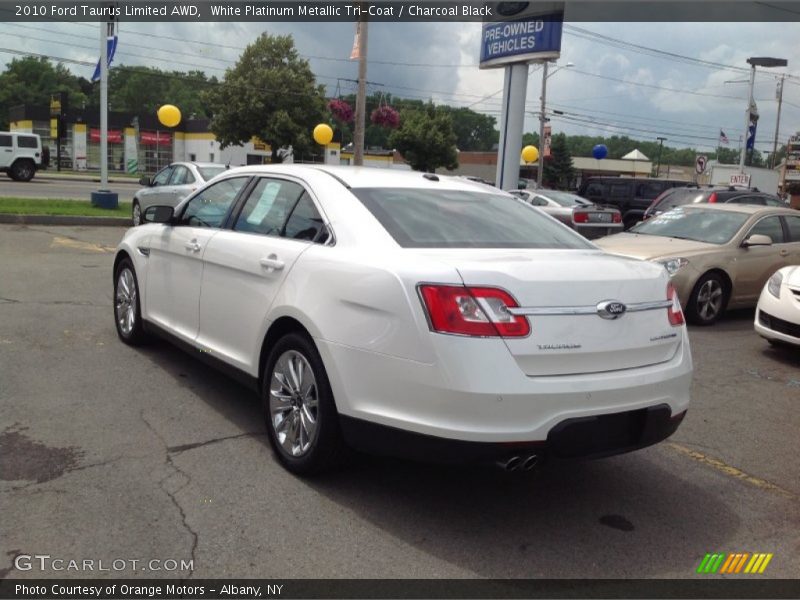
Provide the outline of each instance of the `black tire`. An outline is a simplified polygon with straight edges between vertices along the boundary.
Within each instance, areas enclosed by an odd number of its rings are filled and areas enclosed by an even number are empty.
[[[691,293],[686,311],[687,318],[692,324],[704,326],[712,325],[725,313],[730,293],[727,283],[719,273],[709,272],[702,276],[697,282]]]
[[[132,346],[138,346],[148,341],[148,336],[144,330],[141,314],[140,297],[138,282],[134,268],[129,258],[125,258],[119,263],[115,272],[113,304],[114,308],[114,322],[119,338],[125,343]],[[122,319],[123,309],[128,317],[133,314],[133,321],[129,329],[128,322]],[[127,312],[127,306],[134,308],[132,313]],[[127,281],[127,285],[122,285],[123,278]],[[129,278],[123,274],[127,271],[130,275]],[[133,290],[133,295],[127,290]]]
[[[35,164],[31,159],[19,159],[13,163],[10,171],[11,177],[16,181],[26,182],[31,180],[34,177],[36,169]]]
[[[138,199],[134,198],[132,204],[132,223],[134,227],[138,226],[142,224],[142,219],[141,208]]]
[[[284,468],[297,475],[307,476],[323,472],[341,464],[348,453],[341,434],[339,419],[329,381],[319,354],[311,338],[303,333],[293,332],[282,336],[270,351],[266,361],[261,391],[262,403],[269,441],[278,460]],[[310,384],[304,393],[303,375],[300,376],[300,385],[286,385],[281,380],[283,370],[294,359],[295,368],[304,359],[303,370],[310,365],[315,393]],[[304,448],[302,431],[306,431],[308,447]],[[296,426],[297,447],[292,443]],[[309,437],[310,424],[314,426],[314,433]],[[316,407],[309,401],[316,395]],[[286,399],[279,399],[274,393],[282,394]]]

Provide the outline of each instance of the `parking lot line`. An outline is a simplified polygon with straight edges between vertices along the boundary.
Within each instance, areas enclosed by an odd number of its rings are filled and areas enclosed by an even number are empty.
[[[703,464],[707,465],[728,476],[733,478],[742,480],[756,487],[780,494],[791,499],[797,499],[796,495],[789,491],[784,489],[779,486],[768,481],[751,475],[718,459],[709,457],[704,454],[677,443],[672,442],[668,442],[667,446],[688,457]]]

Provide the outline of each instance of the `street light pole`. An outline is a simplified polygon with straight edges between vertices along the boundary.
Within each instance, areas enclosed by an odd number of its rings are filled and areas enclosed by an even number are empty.
[[[776,123],[775,132],[771,162],[770,167],[774,169],[776,160],[776,156],[779,132],[779,128],[781,112],[784,81],[785,75],[781,75],[781,78],[778,84],[778,102]]]
[[[740,156],[739,165],[740,173],[744,173],[745,160],[745,156],[747,152],[747,142],[749,134],[751,119],[751,112],[754,102],[754,97],[753,97],[756,68],[756,64],[751,62],[751,70],[749,82],[748,104],[745,113],[744,144]]]
[[[544,152],[544,130],[546,119],[546,87],[548,75],[548,67],[549,63],[546,59],[543,64],[542,75],[542,85],[540,110],[539,147],[539,153],[537,171],[537,186],[541,189],[543,180]]]
[[[660,166],[663,143],[668,138],[662,137],[656,137],[659,142],[659,148],[658,152],[657,163],[656,178],[658,178],[660,174]]]
[[[368,21],[364,20],[358,22],[358,51],[359,55],[358,84],[355,114],[354,141],[353,139],[354,148],[353,163],[356,166],[363,166],[366,110],[366,84],[367,62],[368,38]]]

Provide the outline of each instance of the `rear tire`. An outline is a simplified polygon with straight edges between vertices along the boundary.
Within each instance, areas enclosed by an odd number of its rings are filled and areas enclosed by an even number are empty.
[[[723,314],[727,305],[729,294],[727,282],[719,274],[711,272],[704,275],[697,282],[690,296],[686,312],[689,321],[695,325],[708,326],[714,324]]]
[[[119,338],[125,343],[132,346],[138,346],[148,341],[148,336],[144,330],[141,315],[139,287],[134,268],[130,259],[125,257],[117,267],[114,279],[114,321]]]
[[[339,419],[329,381],[317,349],[309,336],[298,332],[293,332],[285,335],[277,341],[269,353],[264,371],[261,394],[269,441],[278,460],[284,468],[297,475],[305,476],[320,473],[342,463],[347,451],[341,434]]]
[[[27,182],[33,178],[36,170],[34,162],[29,159],[17,159],[12,166],[10,172],[11,177],[16,181]]]

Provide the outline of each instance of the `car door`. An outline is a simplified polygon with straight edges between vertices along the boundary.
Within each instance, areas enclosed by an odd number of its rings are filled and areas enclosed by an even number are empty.
[[[150,186],[139,191],[137,194],[142,211],[152,205],[168,204],[168,198],[164,191],[168,184],[174,169],[174,165],[169,165],[154,175]]]
[[[189,169],[183,165],[175,165],[167,185],[163,187],[161,192],[163,199],[162,203],[173,207],[178,205],[180,201],[188,195],[188,187],[185,185],[190,174]]]
[[[779,215],[770,215],[762,218],[752,225],[743,240],[755,234],[766,235],[770,237],[773,243],[769,246],[754,246],[740,249],[738,260],[737,276],[734,285],[734,294],[738,300],[745,302],[755,301],[759,295],[767,279],[777,270],[786,264],[789,253],[789,244],[785,243],[783,226]]]
[[[788,239],[786,246],[789,251],[786,259],[788,265],[800,265],[800,216],[790,215],[784,215],[783,219],[786,225],[786,231],[788,235]]]
[[[8,134],[0,134],[0,168],[8,168],[11,164],[13,156],[13,150],[12,135]]]
[[[192,341],[197,335],[199,324],[200,289],[202,281],[203,257],[209,242],[221,229],[238,195],[250,178],[245,176],[225,179],[207,188],[189,200],[173,224],[165,225],[148,239],[149,254],[146,287],[146,318],[186,341]]]
[[[268,313],[273,301],[298,257],[320,238],[325,227],[321,214],[308,190],[297,180],[261,177],[252,189],[235,220],[232,229],[219,232],[209,243],[205,254],[200,306],[200,330],[196,343],[214,356],[251,374],[257,374],[259,355]]]

